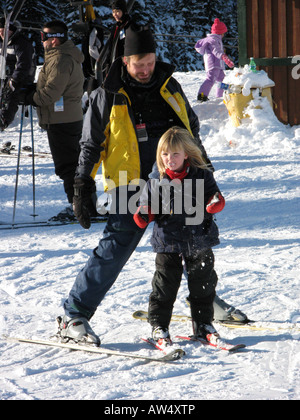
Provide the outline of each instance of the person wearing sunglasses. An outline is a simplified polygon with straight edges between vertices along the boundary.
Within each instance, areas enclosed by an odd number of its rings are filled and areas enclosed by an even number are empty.
[[[44,64],[39,74],[37,82],[36,91],[31,94],[31,101],[36,107],[40,126],[47,130],[48,140],[54,163],[56,174],[63,180],[64,188],[69,204],[65,209],[51,219],[73,219],[72,203],[74,191],[73,187],[75,172],[77,166],[79,153],[79,141],[81,137],[83,120],[82,101],[84,78],[82,67],[84,57],[82,53],[68,37],[68,28],[64,22],[55,20],[45,24],[40,34],[44,49]]]

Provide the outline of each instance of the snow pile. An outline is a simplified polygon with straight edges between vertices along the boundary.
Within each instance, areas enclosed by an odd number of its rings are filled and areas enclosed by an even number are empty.
[[[268,77],[267,73],[263,70],[255,72],[252,72],[249,65],[245,65],[244,67],[235,68],[231,71],[227,72],[226,76],[222,82],[231,86],[243,87],[243,96],[249,96],[251,88],[260,88],[271,87],[275,85],[273,81]]]
[[[252,90],[253,99],[249,103],[244,112],[248,117],[241,120],[241,124],[237,127],[233,126],[228,114],[227,110],[221,98],[215,99],[213,89],[210,96],[210,101],[204,105],[195,103],[195,108],[198,112],[201,126],[201,132],[204,136],[209,148],[213,148],[214,154],[229,154],[228,145],[235,148],[238,147],[240,153],[244,153],[252,155],[258,154],[266,156],[281,155],[288,152],[294,157],[297,152],[297,145],[299,145],[299,126],[292,127],[285,125],[278,120],[267,98],[260,96],[259,89],[270,85],[272,82],[264,71],[253,73],[248,70],[248,65],[242,68],[226,71],[226,76],[223,83],[239,87],[240,93],[244,82],[249,87],[258,87]],[[200,85],[200,80],[204,80],[205,72],[189,72],[190,78],[188,82],[181,81],[184,83]]]
[[[253,100],[250,101],[244,113],[250,116],[241,121],[241,125],[237,127],[233,126],[225,106],[222,99],[214,97],[214,90],[212,90],[209,101],[203,104],[199,104],[194,96],[193,87],[198,86],[205,80],[205,72],[189,72],[187,80],[182,76],[185,73],[176,73],[175,76],[190,93],[189,99],[194,106],[194,109],[199,116],[201,137],[208,152],[212,151],[214,157],[219,157],[235,155],[248,156],[261,156],[280,159],[287,154],[291,161],[297,161],[299,150],[300,131],[299,126],[291,127],[280,122],[277,118],[267,99],[260,96],[258,90],[253,90]],[[253,83],[258,74],[247,71],[247,65],[242,71],[243,80],[249,80]],[[234,72],[230,70],[226,72],[226,83],[235,79]],[[268,83],[268,77],[265,73],[264,77],[265,83]]]
[[[273,111],[267,98],[260,96],[258,90],[252,92],[253,98],[243,112],[247,117],[242,120],[240,127],[234,127],[230,120],[226,126],[225,139],[233,146],[237,146],[242,150],[247,150],[248,153],[260,153],[264,152],[265,155],[270,156],[276,154],[281,154],[289,151],[293,154],[297,140],[295,134],[297,129],[286,126],[279,121]],[[276,129],[276,136],[272,135]]]
[[[175,73],[199,118],[201,138],[215,168],[215,176],[227,202],[225,208],[217,217],[221,244],[214,249],[216,269],[219,277],[217,292],[220,297],[245,312],[249,318],[268,324],[273,330],[255,331],[215,326],[222,336],[233,343],[245,343],[248,347],[243,351],[232,355],[186,342],[179,342],[187,354],[182,360],[169,364],[145,363],[131,359],[102,356],[22,344],[10,343],[0,339],[0,400],[40,399],[87,400],[111,400],[102,403],[107,407],[118,407],[119,402],[131,406],[127,400],[156,400],[155,405],[163,400],[186,401],[191,405],[198,400],[213,399],[275,399],[296,400],[300,399],[300,330],[289,331],[284,328],[300,321],[300,289],[299,278],[300,248],[299,209],[300,189],[299,185],[300,167],[300,127],[283,126],[267,108],[258,111],[254,107],[247,110],[251,117],[236,128],[232,127],[226,108],[221,99],[215,99],[213,91],[208,102],[200,104],[196,100],[197,89],[206,76],[204,72]],[[55,318],[63,313],[62,306],[78,272],[82,268],[101,237],[104,226],[98,223],[87,231],[76,225],[8,230],[1,230],[0,261],[0,334],[47,339],[56,331]],[[91,320],[92,328],[100,335],[103,345],[116,350],[151,355],[156,352],[140,340],[151,332],[148,323],[132,319],[132,311],[139,309],[147,309],[155,258],[149,243],[152,227],[150,226],[126,266]],[[61,181],[55,176],[52,158],[36,158],[36,202],[37,220],[44,220],[56,214],[67,204]],[[11,221],[17,158],[0,157],[0,178],[1,186],[0,221]],[[17,221],[32,221],[32,177],[31,158],[22,157],[21,163],[16,217]],[[174,308],[174,313],[189,315],[189,309],[185,301],[188,291],[184,278]],[[35,118],[34,125],[36,151],[48,150],[45,132],[40,131]],[[191,324],[171,322],[170,328],[171,336],[191,334]],[[1,142],[9,141],[18,146],[18,122],[1,135]],[[30,145],[30,124],[25,121],[23,145]],[[97,191],[102,192],[101,175],[97,175]]]

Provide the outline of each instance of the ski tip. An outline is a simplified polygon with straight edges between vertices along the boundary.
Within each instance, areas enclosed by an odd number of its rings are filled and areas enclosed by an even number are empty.
[[[238,350],[246,348],[246,345],[244,344],[239,344],[232,347],[233,348],[228,349],[228,352],[232,353],[238,351]]]
[[[184,350],[180,349],[176,349],[175,351],[174,349],[174,356],[176,359],[176,360],[181,358],[182,357],[186,355],[186,352]]]
[[[136,311],[131,315],[135,318],[137,318],[135,317],[139,318],[144,316],[148,314],[146,312],[141,310],[138,310]]]
[[[174,350],[173,350],[164,356],[163,359],[167,361],[173,361],[181,359],[186,353],[181,349],[176,349]]]

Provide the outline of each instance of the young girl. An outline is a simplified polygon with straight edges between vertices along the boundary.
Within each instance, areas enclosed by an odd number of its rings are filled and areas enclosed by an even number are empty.
[[[224,71],[224,61],[230,68],[234,67],[234,64],[224,52],[224,49],[222,39],[227,31],[226,25],[217,18],[216,18],[211,28],[211,34],[209,34],[203,39],[197,41],[195,48],[198,53],[204,56],[204,63],[206,74],[206,79],[199,89],[197,99],[198,101],[203,102],[208,100],[208,96],[215,82],[222,82],[225,76]],[[223,89],[217,87],[216,97],[222,97],[223,93]]]
[[[151,243],[156,254],[156,270],[153,278],[148,310],[149,322],[152,327],[152,338],[157,341],[171,344],[168,328],[170,323],[173,307],[180,284],[183,271],[183,262],[185,263],[188,279],[189,297],[194,335],[206,338],[207,334],[217,333],[212,325],[213,315],[213,304],[217,282],[217,275],[214,269],[214,257],[211,247],[219,244],[218,229],[213,219],[212,214],[219,212],[224,208],[225,202],[215,181],[212,173],[205,164],[199,148],[188,131],[178,127],[173,127],[162,136],[157,146],[157,164],[160,176],[160,180],[156,182],[149,180],[140,198],[140,206],[134,216],[134,220],[139,227],[144,228],[155,219]],[[188,207],[185,202],[187,198],[185,191],[188,195],[193,207],[202,205],[203,220],[196,224],[188,224],[187,220],[191,221]],[[152,198],[158,194],[159,200],[159,214],[153,214],[151,207],[153,203]],[[197,180],[204,180],[204,197],[198,197]],[[176,211],[176,201],[180,192],[182,201],[181,211]],[[166,194],[163,189],[169,187],[170,195]],[[164,210],[169,207],[168,215]]]

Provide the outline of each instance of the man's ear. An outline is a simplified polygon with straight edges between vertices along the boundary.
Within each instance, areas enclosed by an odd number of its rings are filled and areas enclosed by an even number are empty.
[[[123,62],[125,66],[129,64],[128,63],[126,58],[124,55],[123,60]]]
[[[60,45],[60,41],[59,38],[55,38],[55,37],[51,39],[52,43],[51,41],[51,46],[54,47],[56,47]]]

